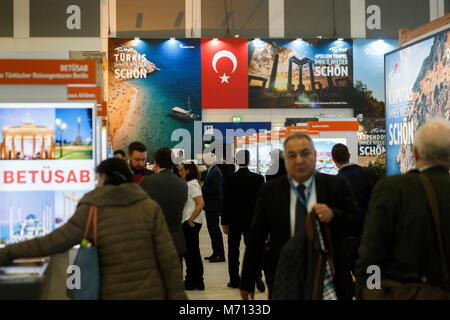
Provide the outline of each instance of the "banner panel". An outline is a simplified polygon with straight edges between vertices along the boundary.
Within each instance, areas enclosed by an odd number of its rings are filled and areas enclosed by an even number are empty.
[[[249,108],[302,108],[343,107],[348,108],[352,106],[353,74],[353,56],[351,39],[335,40],[308,39],[304,40],[284,39],[272,39],[268,40],[254,40],[249,43]]]
[[[4,59],[0,59],[0,84],[10,84],[19,85],[23,84],[40,85],[78,84],[96,84],[96,64],[95,60],[48,60],[44,59],[40,60]]]
[[[414,134],[426,121],[435,118],[450,119],[450,109],[448,103],[448,99],[450,84],[450,74],[447,69],[450,59],[450,31],[448,29],[429,38],[400,49],[385,56],[386,115],[387,145],[387,174],[392,175],[406,172],[414,167],[414,158],[412,149],[414,141]]]

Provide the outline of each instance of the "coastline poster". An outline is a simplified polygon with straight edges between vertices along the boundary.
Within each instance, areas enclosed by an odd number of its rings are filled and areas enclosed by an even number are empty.
[[[450,119],[450,109],[448,105],[448,99],[450,84],[450,74],[447,70],[450,62],[450,31],[446,30],[432,37],[385,55],[386,116],[387,146],[387,175],[403,174],[414,167],[414,158],[412,148],[414,140],[414,135],[418,128],[428,120],[435,117]]]
[[[108,72],[109,90],[109,106],[108,110],[109,132],[114,150],[119,149],[126,151],[129,144],[134,141],[140,141],[146,145],[148,150],[148,160],[152,161],[152,153],[162,146],[172,148],[181,141],[170,141],[173,131],[180,128],[190,131],[193,144],[194,121],[201,121],[201,52],[200,39],[109,39],[109,68]]]
[[[349,108],[352,104],[353,72],[353,55],[351,39],[336,40],[318,39],[272,39],[268,40],[256,40],[250,41],[248,50],[249,60],[248,72],[249,76],[249,108],[322,108],[326,107],[339,108]]]
[[[362,113],[364,117],[384,117],[385,113],[384,72],[384,54],[398,48],[398,40],[386,39],[373,40],[359,39],[353,39],[354,87],[353,106],[355,116]]]

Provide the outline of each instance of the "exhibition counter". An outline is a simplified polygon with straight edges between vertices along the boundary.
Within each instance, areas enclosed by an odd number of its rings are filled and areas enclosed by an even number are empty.
[[[39,259],[26,259],[14,260],[14,265],[0,267],[0,299],[21,300],[25,299],[28,300],[35,300],[40,299],[44,289],[46,278],[47,279],[50,260],[49,258],[43,258]]]

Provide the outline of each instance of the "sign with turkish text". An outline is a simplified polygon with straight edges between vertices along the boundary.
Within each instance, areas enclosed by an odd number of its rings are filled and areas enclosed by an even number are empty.
[[[0,59],[0,84],[4,84],[19,85],[23,84],[36,85],[49,85],[72,84],[96,84],[96,64],[95,60],[57,60],[35,59],[26,60],[18,59]]]
[[[359,125],[358,121],[312,121],[308,122],[308,130],[311,131],[358,131],[359,127]]]

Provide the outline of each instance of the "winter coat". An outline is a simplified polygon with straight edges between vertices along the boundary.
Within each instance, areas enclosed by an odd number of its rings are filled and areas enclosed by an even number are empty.
[[[132,183],[127,183],[119,186],[107,185],[96,189],[88,193],[81,199],[73,216],[67,223],[46,236],[7,246],[0,250],[0,265],[9,264],[13,259],[20,258],[48,256],[64,252],[81,242],[84,232],[87,219],[91,205],[98,205],[98,229],[97,242],[101,278],[100,299],[186,299],[182,278],[182,273],[177,253],[160,206],[144,192],[141,187]]]

